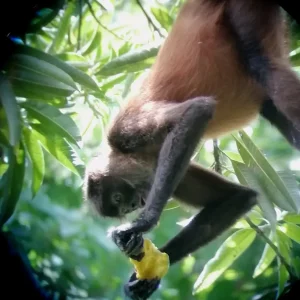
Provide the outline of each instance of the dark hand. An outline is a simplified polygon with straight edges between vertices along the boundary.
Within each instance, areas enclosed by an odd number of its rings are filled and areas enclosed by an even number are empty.
[[[146,217],[152,214],[147,214],[142,213],[139,218],[130,225],[126,227],[122,226],[118,227],[113,231],[111,235],[114,242],[119,248],[123,252],[128,256],[135,259],[139,260],[143,257],[142,252],[143,244],[143,240],[142,233],[143,233],[151,229],[156,223],[157,219],[156,218]]]
[[[160,283],[160,279],[140,280],[136,278],[136,273],[133,273],[133,274],[130,278],[128,283],[124,286],[124,291],[126,296],[133,300],[145,300],[149,298],[157,289],[158,288]]]
[[[112,232],[112,238],[114,242],[119,248],[122,252],[124,252],[127,256],[137,260],[141,260],[144,255],[143,251],[143,243],[144,241],[141,233],[135,233],[131,228],[125,229],[120,229],[118,228]]]

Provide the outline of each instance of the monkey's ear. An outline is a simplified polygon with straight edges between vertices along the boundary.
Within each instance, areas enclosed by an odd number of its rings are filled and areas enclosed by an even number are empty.
[[[272,100],[268,100],[263,103],[260,113],[260,114],[274,126],[275,126],[291,145],[297,149],[300,150],[300,129],[297,129],[289,119],[281,112],[277,109]]]

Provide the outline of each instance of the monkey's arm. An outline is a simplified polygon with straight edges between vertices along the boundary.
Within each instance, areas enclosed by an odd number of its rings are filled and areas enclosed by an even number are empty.
[[[134,255],[138,255],[141,248],[141,233],[148,231],[155,226],[167,201],[172,195],[188,166],[192,155],[206,127],[214,112],[215,101],[211,98],[205,97],[199,97],[185,102],[182,104],[175,104],[173,114],[170,114],[170,123],[174,124],[174,115],[178,117],[176,124],[171,129],[167,135],[162,145],[159,155],[154,180],[146,201],[145,208],[138,218],[126,229],[115,230],[112,235],[113,240],[117,244],[119,248],[129,256]]]
[[[203,207],[203,210],[197,214],[189,224],[171,240],[159,250],[168,254],[170,264],[174,264],[191,253],[213,240],[232,225],[256,203],[256,192],[248,188],[232,182],[215,173],[191,162],[186,173],[183,177],[176,189],[174,195],[180,201],[196,207]],[[145,280],[138,280],[135,273],[131,277],[128,284],[125,285],[125,293],[133,299],[147,299],[157,288],[159,283],[159,279]]]

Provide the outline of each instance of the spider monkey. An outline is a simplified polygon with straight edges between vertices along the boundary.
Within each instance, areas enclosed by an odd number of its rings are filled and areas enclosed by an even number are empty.
[[[200,140],[216,138],[242,128],[261,115],[278,129],[291,145],[300,151],[300,83],[289,62],[285,19],[278,2],[269,0],[187,0],[183,5],[149,73],[138,89],[131,94],[109,128],[107,139],[110,150],[106,157],[97,157],[91,160],[86,169],[84,189],[85,196],[101,215],[118,218],[142,207],[139,217],[126,227],[119,227],[112,232],[112,239],[128,257],[142,259],[143,233],[150,231],[158,222],[165,204],[171,197],[197,208],[203,208],[186,227],[159,249],[169,255],[171,265],[214,239],[231,226],[257,203],[257,192],[250,188],[232,182],[190,161]],[[160,280],[137,280],[135,272],[125,286],[125,294],[133,299],[147,299],[158,287]]]

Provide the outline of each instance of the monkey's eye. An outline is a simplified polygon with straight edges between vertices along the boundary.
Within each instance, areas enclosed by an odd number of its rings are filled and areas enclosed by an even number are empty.
[[[123,197],[121,193],[117,192],[118,193],[114,193],[112,196],[112,200],[113,204],[118,205],[122,203]]]

